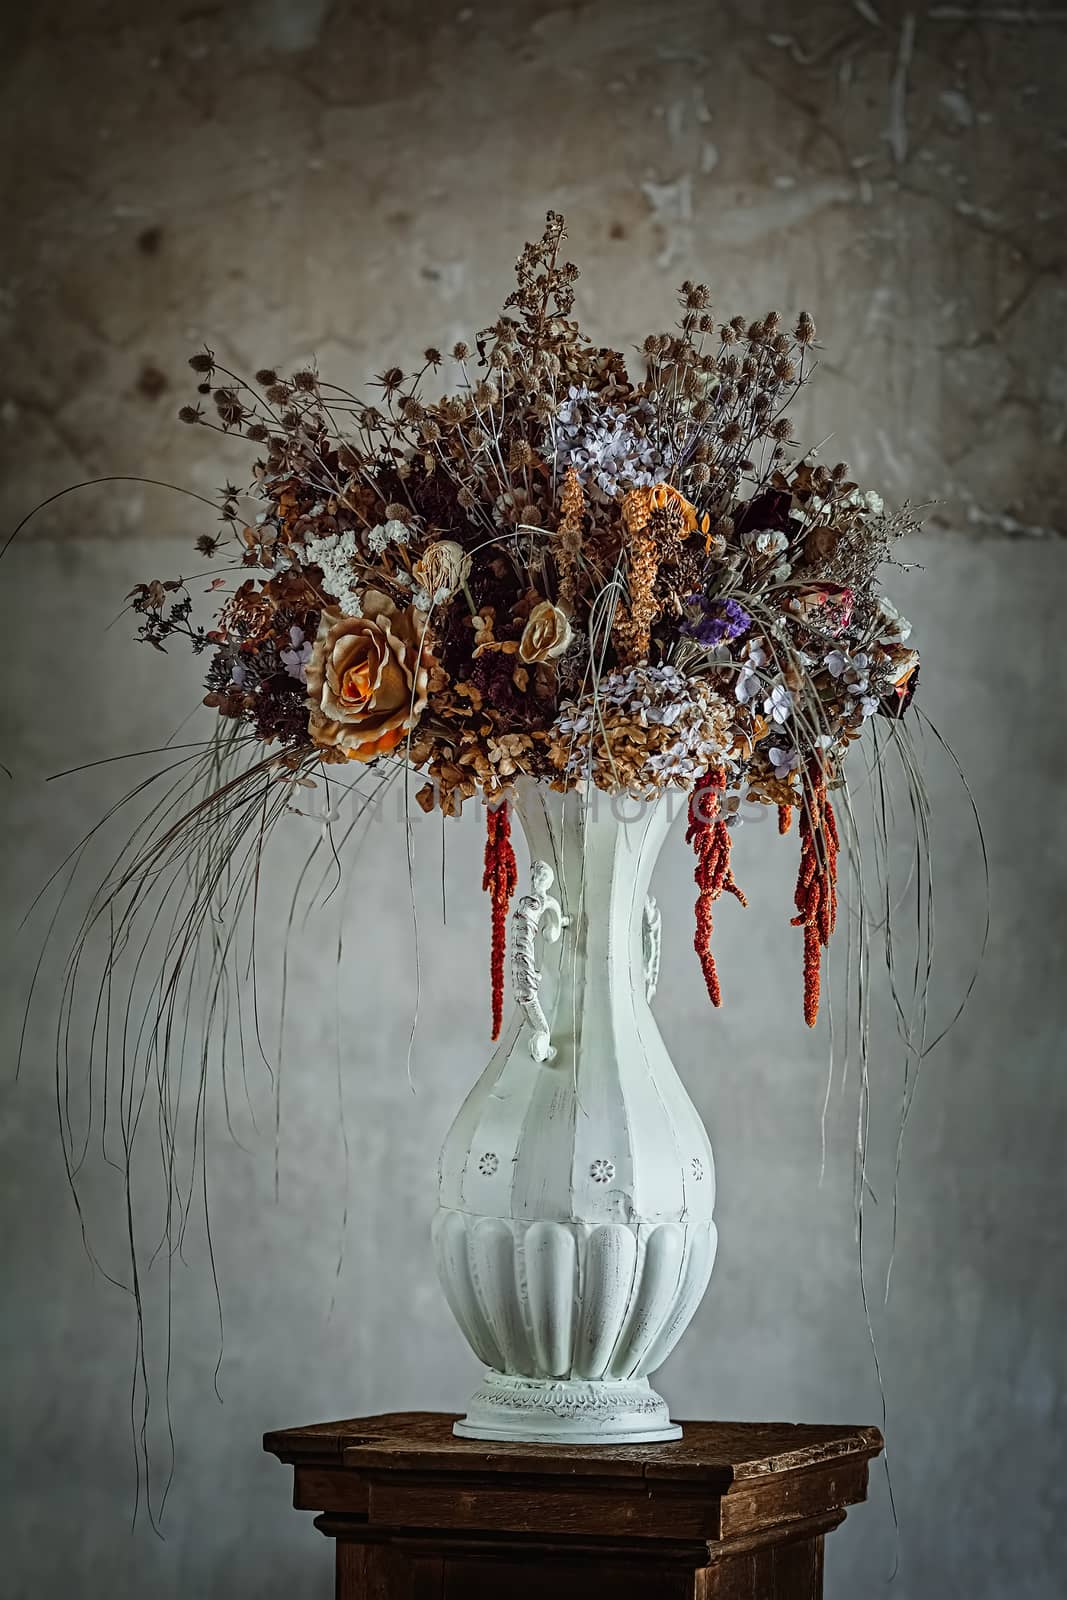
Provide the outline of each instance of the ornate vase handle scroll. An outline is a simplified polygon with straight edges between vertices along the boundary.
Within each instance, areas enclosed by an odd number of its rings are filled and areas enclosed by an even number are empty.
[[[525,1014],[530,1031],[529,1048],[532,1058],[539,1062],[550,1062],[556,1054],[551,1042],[549,1025],[539,997],[541,975],[535,960],[535,941],[539,932],[547,942],[557,942],[568,920],[563,914],[560,901],[549,893],[554,880],[554,870],[543,859],[532,862],[530,891],[520,899],[512,917],[512,981],[515,994]]]
[[[651,1004],[657,989],[660,969],[661,949],[661,914],[654,898],[650,895],[646,898],[642,921],[642,947],[646,1001]]]

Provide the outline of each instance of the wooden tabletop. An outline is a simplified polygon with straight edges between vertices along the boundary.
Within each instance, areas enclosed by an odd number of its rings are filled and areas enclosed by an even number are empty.
[[[263,1449],[290,1464],[314,1460],[355,1469],[412,1470],[464,1474],[470,1472],[559,1476],[593,1475],[627,1478],[697,1479],[721,1491],[740,1480],[792,1472],[853,1456],[866,1460],[880,1452],[884,1443],[877,1427],[782,1423],[682,1422],[683,1437],[677,1441],[640,1445],[567,1446],[490,1442],[455,1437],[451,1430],[458,1414],[405,1411],[267,1432]]]
[[[579,1529],[646,1539],[729,1539],[751,1535],[784,1521],[819,1519],[829,1527],[841,1520],[847,1506],[865,1498],[868,1461],[882,1450],[882,1437],[876,1427],[779,1423],[686,1422],[681,1440],[656,1444],[583,1447],[482,1442],[453,1436],[454,1414],[394,1413],[274,1431],[264,1437],[264,1449],[296,1468],[295,1506],[379,1526],[491,1530],[533,1535],[573,1533]]]

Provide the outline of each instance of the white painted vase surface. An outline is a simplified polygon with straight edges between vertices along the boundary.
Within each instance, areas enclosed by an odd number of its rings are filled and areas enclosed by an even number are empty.
[[[659,916],[647,896],[652,870],[672,817],[666,798],[641,802],[600,792],[559,794],[524,779],[514,800],[531,852],[531,885],[517,903],[510,929],[513,985],[519,1004],[487,1069],[461,1108],[441,1151],[440,1202],[433,1233],[438,1270],[447,1299],[470,1345],[489,1370],[455,1431],[465,1437],[587,1444],[675,1439],[681,1433],[648,1380],[680,1338],[704,1294],[715,1256],[714,1169],[708,1136],[667,1054],[650,1008],[658,968]]]

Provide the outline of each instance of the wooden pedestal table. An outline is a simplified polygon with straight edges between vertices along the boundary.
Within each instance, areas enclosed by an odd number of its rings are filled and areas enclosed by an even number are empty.
[[[816,1600],[822,1593],[822,1540],[867,1493],[867,1462],[882,1449],[878,1427],[808,1427],[786,1422],[688,1422],[678,1443],[617,1446],[494,1445],[452,1436],[454,1417],[421,1410],[267,1433],[263,1447],[296,1469],[293,1506],[319,1512],[314,1525],[338,1543],[338,1600],[577,1600],[600,1594],[615,1600],[697,1597],[701,1600]]]
[[[685,1422],[683,1439],[667,1444],[586,1448],[484,1443],[452,1436],[453,1415],[399,1413],[269,1432],[264,1448],[295,1468],[294,1505],[319,1512],[315,1526],[336,1541],[336,1594],[339,1600],[588,1600],[599,1595],[618,1600],[695,1597],[704,1600],[813,1600],[822,1595],[823,1539],[866,1494],[869,1461],[883,1446],[876,1427]]]

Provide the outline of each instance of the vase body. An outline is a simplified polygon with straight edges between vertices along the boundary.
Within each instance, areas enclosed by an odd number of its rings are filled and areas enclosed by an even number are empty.
[[[523,780],[513,803],[530,847],[532,888],[512,917],[513,979],[520,1002],[489,1065],[461,1108],[443,1146],[433,1244],[447,1300],[469,1343],[488,1371],[455,1432],[470,1437],[587,1443],[668,1439],[680,1433],[647,1381],[683,1333],[705,1291],[715,1256],[714,1169],[708,1136],[667,1054],[649,1004],[658,967],[658,918],[647,896],[651,871],[672,818],[666,798],[644,801],[577,791],[560,794]]]

